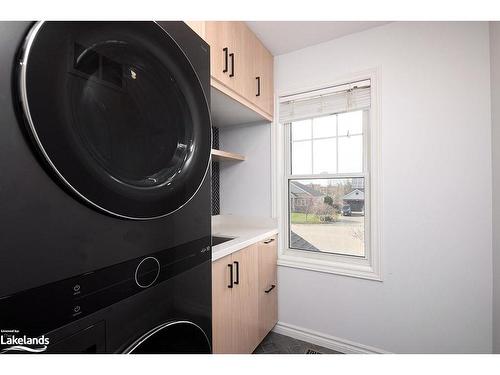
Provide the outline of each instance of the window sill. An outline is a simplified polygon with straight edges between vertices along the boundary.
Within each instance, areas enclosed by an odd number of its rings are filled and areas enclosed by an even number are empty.
[[[314,256],[305,256],[301,254],[293,254],[297,251],[291,250],[285,250],[280,255],[278,259],[278,266],[294,268],[318,272],[327,273],[338,275],[377,281],[382,282],[380,267],[374,267],[367,259],[352,261],[348,261],[348,257],[337,256],[332,259],[324,259],[328,257],[323,254]]]

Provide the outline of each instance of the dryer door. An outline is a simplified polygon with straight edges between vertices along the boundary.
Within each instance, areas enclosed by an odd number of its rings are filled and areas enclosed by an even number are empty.
[[[211,354],[211,349],[210,342],[202,329],[194,323],[187,321],[175,321],[160,325],[144,335],[127,348],[124,352],[128,354]]]
[[[208,104],[197,75],[188,59],[176,42],[155,22],[42,22],[34,25],[26,40],[22,55],[20,74],[20,96],[29,132],[38,150],[57,180],[87,203],[109,214],[132,219],[150,219],[165,216],[186,204],[200,187],[209,166],[211,143],[211,128]]]

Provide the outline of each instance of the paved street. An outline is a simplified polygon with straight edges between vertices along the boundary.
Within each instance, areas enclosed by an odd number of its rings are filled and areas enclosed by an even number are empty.
[[[326,252],[332,252],[360,256],[364,256],[364,246],[363,233],[364,217],[358,216],[342,216],[339,222],[330,224],[292,224],[291,229],[293,232],[311,244],[316,248]]]

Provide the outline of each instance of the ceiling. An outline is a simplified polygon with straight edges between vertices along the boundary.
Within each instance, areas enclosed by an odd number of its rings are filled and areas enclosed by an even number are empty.
[[[274,56],[290,52],[347,35],[383,25],[389,22],[361,21],[252,21],[246,23]]]

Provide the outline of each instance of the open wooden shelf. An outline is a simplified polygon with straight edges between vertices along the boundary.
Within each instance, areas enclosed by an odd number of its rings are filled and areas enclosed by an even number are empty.
[[[211,150],[212,160],[215,161],[243,161],[245,160],[245,156],[238,154],[224,151],[220,150],[213,149]]]

